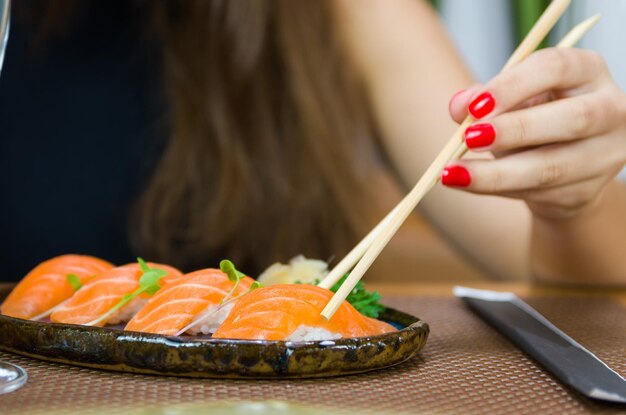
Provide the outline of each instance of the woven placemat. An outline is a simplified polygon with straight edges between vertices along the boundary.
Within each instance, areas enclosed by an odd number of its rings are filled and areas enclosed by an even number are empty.
[[[361,375],[312,380],[281,380],[267,381],[192,379],[116,373],[48,363],[0,352],[0,359],[19,364],[28,371],[29,381],[21,390],[0,397],[0,414],[47,413],[51,410],[63,412],[98,413],[102,410],[118,414],[129,408],[143,406],[175,405],[185,403],[271,399],[337,408],[342,412],[362,412],[367,409],[382,413],[517,413],[521,414],[602,413],[625,413],[626,407],[591,401],[567,389],[471,312],[458,300],[450,298],[386,297],[386,303],[393,307],[421,317],[431,325],[431,335],[425,348],[419,357],[397,367]],[[626,308],[616,302],[596,297],[570,298],[546,298],[526,299],[560,328],[592,351],[622,375],[626,375]]]

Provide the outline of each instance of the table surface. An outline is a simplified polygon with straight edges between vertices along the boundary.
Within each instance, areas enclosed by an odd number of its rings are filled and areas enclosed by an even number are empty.
[[[379,413],[413,413],[417,412],[452,413],[625,413],[626,407],[591,401],[568,389],[466,308],[462,302],[452,297],[452,284],[399,284],[371,283],[368,288],[378,290],[388,305],[420,317],[429,323],[432,334],[420,356],[395,367],[364,374],[316,380],[254,380],[190,379],[109,372],[44,362],[0,352],[0,359],[20,364],[29,372],[29,382],[18,391],[0,397],[0,414],[65,413],[78,410],[82,413],[143,413],[141,408],[178,408],[182,404],[206,405],[227,401],[255,401],[271,399],[331,409],[323,413],[364,413],[367,409]],[[626,289],[583,289],[550,287],[519,283],[471,283],[472,287],[516,292],[564,331],[592,351],[624,377],[626,371]]]

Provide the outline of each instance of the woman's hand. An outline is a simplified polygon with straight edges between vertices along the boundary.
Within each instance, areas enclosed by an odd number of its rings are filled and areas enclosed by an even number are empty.
[[[443,173],[441,183],[476,193],[492,194],[523,199],[535,215],[544,219],[558,219],[571,218],[602,200],[603,191],[624,165],[626,161],[626,95],[615,85],[603,60],[597,53],[578,49],[561,49],[551,48],[534,53],[521,63],[498,75],[485,85],[475,85],[455,95],[450,102],[450,114],[459,123],[470,112],[476,120],[464,133],[468,148],[476,152],[489,152],[494,155],[493,160],[459,160],[448,166]]]

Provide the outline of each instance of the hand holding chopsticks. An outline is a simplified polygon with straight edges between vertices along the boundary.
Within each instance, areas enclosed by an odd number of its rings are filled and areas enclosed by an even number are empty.
[[[322,316],[329,319],[346,296],[363,275],[404,221],[423,197],[438,181],[442,170],[451,159],[461,157],[467,149],[463,137],[464,131],[473,121],[469,116],[462,124],[413,189],[387,217],[358,244],[339,264],[320,285],[327,288],[333,285],[354,263],[357,259],[361,259],[343,285],[324,310]],[[505,65],[505,69],[519,62],[531,53],[554,25],[569,4],[569,1],[561,1],[557,0],[550,5],[536,24]],[[596,16],[579,25],[559,43],[558,47],[570,47],[598,20]]]

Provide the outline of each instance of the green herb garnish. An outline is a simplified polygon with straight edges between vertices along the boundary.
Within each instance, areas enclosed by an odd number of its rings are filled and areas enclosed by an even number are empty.
[[[376,291],[370,292],[366,290],[363,282],[359,281],[347,297],[346,300],[362,314],[368,317],[377,318],[386,308],[379,301],[381,298],[380,294]],[[337,292],[339,288],[348,277],[349,273],[346,273],[331,289],[332,292]]]
[[[224,304],[233,298],[232,297],[235,293],[238,287],[241,280],[247,276],[245,274],[237,270],[234,264],[229,260],[222,260],[220,263],[220,267],[221,271],[225,273],[228,277],[230,281],[234,283],[233,287],[230,291],[222,300],[219,304]],[[235,299],[240,297],[258,288],[262,287],[262,284],[256,281],[251,284],[251,285],[247,292],[236,297]]]
[[[140,268],[143,273],[139,281],[140,287],[136,291],[132,293],[135,297],[143,292],[150,294],[154,294],[160,289],[160,285],[158,283],[160,279],[167,275],[167,271],[160,269],[154,268],[150,268],[145,262],[142,258],[137,258]]]
[[[380,294],[376,291],[370,292],[366,290],[362,281],[359,281],[354,288],[348,295],[346,301],[351,304],[354,308],[362,314],[368,317],[377,318],[386,308],[379,301],[381,298]],[[337,283],[330,288],[331,291],[336,293],[347,278],[350,273],[346,273]],[[317,279],[311,285],[318,285],[321,280]],[[301,283],[300,281],[296,281],[296,283]]]
[[[228,277],[230,281],[234,282],[238,282],[246,276],[245,274],[237,270],[234,264],[229,260],[222,260],[220,263],[220,268]]]
[[[95,325],[105,320],[118,310],[127,304],[142,293],[155,294],[160,289],[160,285],[158,283],[160,279],[167,275],[167,271],[156,268],[150,268],[142,258],[137,258],[142,274],[139,280],[139,287],[131,293],[124,295],[120,301],[107,312],[97,319],[87,324],[88,325]]]
[[[66,279],[67,281],[74,290],[75,291],[76,291],[81,288],[83,284],[78,276],[72,273],[70,273],[66,275]]]

